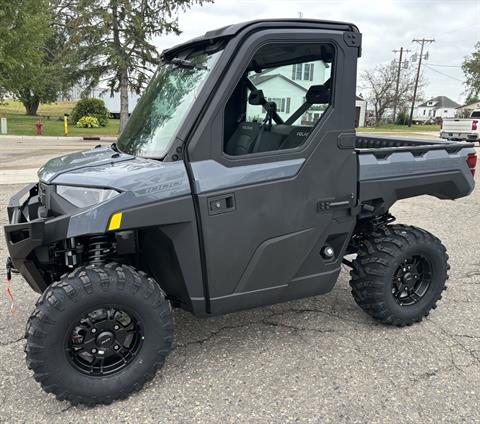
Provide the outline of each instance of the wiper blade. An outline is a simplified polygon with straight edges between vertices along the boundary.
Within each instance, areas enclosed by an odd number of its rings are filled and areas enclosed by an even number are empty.
[[[196,69],[200,69],[204,70],[208,69],[206,66],[202,65],[196,64],[192,61],[186,59],[174,58],[167,62],[178,66],[183,68]]]

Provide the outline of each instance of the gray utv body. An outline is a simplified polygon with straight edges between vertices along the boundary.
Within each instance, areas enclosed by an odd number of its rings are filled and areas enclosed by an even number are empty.
[[[165,61],[193,48],[222,44],[223,51],[161,159],[144,158],[122,152],[121,147],[101,147],[52,159],[39,172],[39,181],[28,186],[12,198],[8,210],[10,222],[5,228],[8,249],[14,266],[36,292],[41,293],[64,273],[80,265],[100,262],[108,257],[146,272],[158,282],[172,303],[197,315],[219,314],[329,292],[336,282],[344,256],[355,251],[353,240],[365,223],[385,216],[393,203],[400,199],[427,194],[444,199],[457,199],[473,191],[474,182],[468,160],[475,152],[471,144],[357,136],[354,127],[357,59],[361,51],[361,35],[353,24],[303,20],[250,21],[220,29],[164,52]],[[321,120],[311,130],[305,143],[292,149],[235,156],[224,153],[224,108],[253,54],[262,44],[286,41],[301,43],[325,41],[335,46],[336,55],[332,87],[334,98]],[[92,206],[77,208],[57,193],[59,185],[114,190],[120,194]],[[119,228],[112,226],[112,218],[121,212]]]

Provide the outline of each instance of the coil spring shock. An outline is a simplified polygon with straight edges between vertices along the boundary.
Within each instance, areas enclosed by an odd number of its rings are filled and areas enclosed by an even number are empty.
[[[104,236],[95,236],[90,239],[90,242],[88,248],[88,255],[89,263],[97,265],[100,265],[105,263],[108,257],[112,252],[112,244],[108,237]]]

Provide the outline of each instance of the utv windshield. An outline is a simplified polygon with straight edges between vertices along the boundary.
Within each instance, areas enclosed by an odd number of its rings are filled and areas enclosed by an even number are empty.
[[[137,156],[153,158],[163,158],[169,149],[179,128],[186,118],[204,83],[221,53],[220,49],[214,51],[196,50],[180,57],[167,60],[160,66],[128,121],[127,125],[118,140],[117,146],[123,152]]]

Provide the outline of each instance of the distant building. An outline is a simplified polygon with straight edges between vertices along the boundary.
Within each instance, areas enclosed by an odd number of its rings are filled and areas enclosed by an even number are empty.
[[[355,108],[356,109],[355,116],[355,127],[363,127],[365,126],[366,116],[367,102],[361,97],[357,95],[356,97]]]
[[[110,94],[110,89],[99,87],[95,87],[88,93],[87,97],[99,98],[104,100],[106,107],[114,118],[118,119],[120,115],[120,93],[116,92],[112,97]],[[64,95],[59,96],[58,101],[77,101],[82,98],[83,88],[80,84],[76,84]],[[129,91],[129,113],[131,113],[138,102],[140,96]]]
[[[425,121],[434,120],[437,118],[452,118],[456,116],[457,109],[460,105],[449,98],[445,96],[438,96],[418,105],[415,109],[413,117],[415,121]]]
[[[461,106],[457,108],[457,115],[460,116],[469,116],[473,110],[480,110],[480,101],[477,102],[475,102]]]

